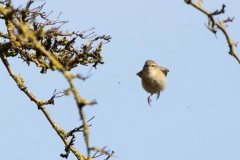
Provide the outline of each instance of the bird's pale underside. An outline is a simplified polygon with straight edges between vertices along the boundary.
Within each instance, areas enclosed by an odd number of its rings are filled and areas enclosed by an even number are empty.
[[[147,60],[144,65],[142,70],[136,74],[142,79],[142,86],[146,92],[150,93],[151,94],[148,98],[148,103],[151,107],[151,101],[150,97],[154,94],[157,94],[157,99],[159,98],[160,94],[160,92],[164,90],[166,86],[166,78],[167,74],[169,71],[168,69],[157,65],[153,60]]]

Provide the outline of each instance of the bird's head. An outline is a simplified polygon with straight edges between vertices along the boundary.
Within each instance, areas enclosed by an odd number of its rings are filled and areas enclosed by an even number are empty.
[[[147,60],[144,65],[143,70],[150,70],[148,71],[152,70],[155,70],[157,68],[157,64],[152,60]]]

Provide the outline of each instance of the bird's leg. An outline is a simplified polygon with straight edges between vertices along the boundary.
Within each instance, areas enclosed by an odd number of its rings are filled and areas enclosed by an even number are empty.
[[[156,101],[160,96],[160,91],[157,92],[157,96]]]
[[[154,94],[151,94],[147,99],[148,101],[148,103],[151,107],[151,104],[150,104],[152,100],[149,98]]]

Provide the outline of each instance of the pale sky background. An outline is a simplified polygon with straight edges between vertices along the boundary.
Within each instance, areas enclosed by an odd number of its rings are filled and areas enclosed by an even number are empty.
[[[62,31],[82,31],[94,27],[98,35],[109,35],[113,37],[111,42],[103,46],[104,65],[99,65],[97,70],[92,69],[93,76],[86,81],[76,80],[75,82],[81,96],[90,100],[96,99],[99,104],[92,107],[88,106],[84,108],[87,118],[96,117],[91,121],[90,134],[90,142],[91,146],[105,147],[116,152],[116,157],[110,159],[124,160],[240,160],[240,66],[236,60],[228,54],[229,49],[224,35],[219,31],[216,38],[204,25],[207,21],[207,17],[183,1],[143,0],[120,1],[106,0],[90,1],[70,0],[66,1],[60,0],[36,1],[32,6],[36,7],[46,2],[43,11],[48,13],[53,10],[52,19],[56,19],[59,13],[63,12],[59,19],[70,21],[62,27]],[[0,138],[1,148],[0,155],[3,160],[15,160],[19,159],[30,160],[61,160],[60,153],[64,153],[64,144],[52,128],[42,113],[36,106],[17,86],[1,62],[0,67],[0,84],[1,90],[0,95],[1,105],[0,120],[1,134]],[[25,79],[25,83],[29,90],[40,99],[50,99],[55,88],[59,91],[67,88],[68,84],[64,77],[58,71],[54,72],[48,70],[47,74],[40,74],[40,69],[33,64],[29,67],[18,58],[8,58],[15,73],[20,74]],[[167,87],[157,102],[154,95],[151,108],[147,103],[148,94],[141,88],[141,79],[135,75],[141,70],[144,62],[149,59],[154,60],[160,65],[170,69],[167,79]],[[54,107],[50,104],[47,108],[53,119],[64,129],[68,131],[80,125],[78,110],[72,96],[56,99]],[[228,31],[233,40],[240,41],[240,19],[239,0],[213,0],[209,1],[205,0],[202,6],[210,11],[221,9],[222,4],[226,3],[226,13],[219,18],[235,17],[234,22],[229,24]],[[76,133],[75,147],[81,152],[87,154],[82,133]],[[74,73],[79,73],[86,75],[91,67],[80,66],[71,71]],[[28,1],[22,0],[13,0],[14,7],[25,6]],[[0,22],[0,31],[6,31],[4,21]],[[74,46],[79,46],[87,40],[80,40]],[[76,160],[75,156],[71,153],[68,160]],[[240,56],[240,48],[235,49]],[[105,155],[97,159],[105,159]]]

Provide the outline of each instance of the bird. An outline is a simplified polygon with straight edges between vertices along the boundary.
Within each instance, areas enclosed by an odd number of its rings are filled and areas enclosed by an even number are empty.
[[[158,94],[157,95],[156,101],[159,98],[160,94],[160,92],[164,90],[166,87],[166,77],[169,71],[168,69],[157,65],[153,60],[147,60],[144,65],[142,70],[136,74],[136,75],[140,77],[141,79],[142,86],[145,91],[151,94],[147,99],[148,101],[148,103],[151,107],[151,101],[153,101],[149,98],[154,94]]]

